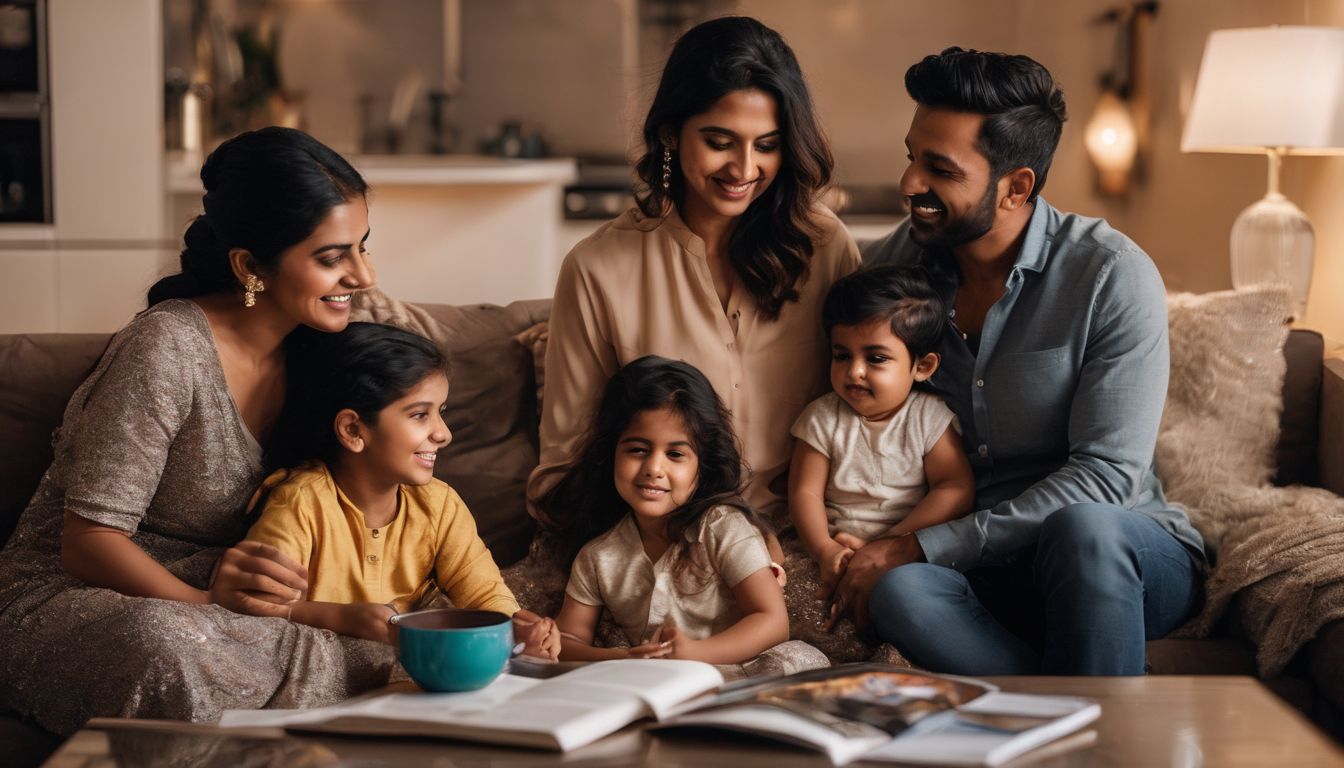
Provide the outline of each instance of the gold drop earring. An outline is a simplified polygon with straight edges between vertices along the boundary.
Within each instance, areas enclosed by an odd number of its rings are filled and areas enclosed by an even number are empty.
[[[671,149],[664,145],[662,159],[662,180],[661,185],[664,192],[666,193],[670,190],[671,170]]]
[[[245,307],[250,308],[254,306],[256,302],[256,294],[265,291],[265,286],[262,280],[255,275],[249,273],[245,277],[243,302]]]

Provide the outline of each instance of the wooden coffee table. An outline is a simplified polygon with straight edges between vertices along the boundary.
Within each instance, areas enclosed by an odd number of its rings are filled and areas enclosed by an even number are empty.
[[[1018,759],[1013,765],[1052,766],[1259,766],[1344,766],[1344,749],[1250,677],[1155,676],[1120,678],[1007,677],[987,678],[1007,691],[1088,696],[1101,702],[1103,716],[1089,729]],[[568,764],[726,766],[734,768],[785,768],[830,765],[821,755],[769,742],[732,735],[681,732],[652,735],[634,726],[578,751],[561,754],[438,741],[375,740],[286,734],[273,730],[243,732],[157,721],[125,721],[125,727],[82,729],[45,764],[50,768],[89,768],[112,765],[279,765],[498,766],[502,768]]]

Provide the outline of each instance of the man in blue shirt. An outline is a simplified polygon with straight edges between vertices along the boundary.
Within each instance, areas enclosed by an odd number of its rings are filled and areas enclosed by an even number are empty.
[[[912,213],[893,233],[864,250],[867,264],[920,263],[928,269],[948,305],[952,322],[940,348],[942,363],[928,384],[956,412],[977,483],[976,512],[910,536],[876,540],[855,554],[835,593],[836,601],[917,663],[941,671],[969,674],[1143,674],[1145,640],[1161,637],[1189,617],[1201,598],[1204,546],[1184,511],[1167,503],[1153,468],[1154,447],[1168,382],[1168,345],[1165,294],[1161,277],[1143,250],[1103,221],[1058,212],[1039,197],[1065,120],[1064,97],[1045,68],[1028,57],[948,49],[909,68],[905,86],[918,106],[906,138],[909,166],[899,181]]]

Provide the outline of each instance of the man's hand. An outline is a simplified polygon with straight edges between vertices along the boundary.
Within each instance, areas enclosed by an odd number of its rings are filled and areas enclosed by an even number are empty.
[[[842,613],[847,613],[860,630],[868,625],[868,602],[875,584],[887,571],[905,564],[924,561],[924,554],[916,536],[904,535],[895,538],[878,539],[863,546],[850,558],[846,571],[835,588],[833,596],[836,617]]]

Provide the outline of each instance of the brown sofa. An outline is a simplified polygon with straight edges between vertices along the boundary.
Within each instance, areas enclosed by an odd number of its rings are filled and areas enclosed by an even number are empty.
[[[477,517],[482,535],[503,566],[524,556],[533,528],[523,506],[523,483],[537,456],[537,392],[532,352],[514,337],[547,316],[548,300],[516,302],[505,307],[482,305],[455,307],[436,305],[410,307],[422,322],[437,322],[453,368],[448,418],[455,441],[440,454],[437,474],[459,490]],[[0,497],[0,543],[7,539],[51,458],[50,434],[59,423],[67,397],[90,369],[109,339],[106,335],[0,335]],[[1344,495],[1344,360],[1322,361],[1322,337],[1310,331],[1293,331],[1285,353],[1289,364],[1284,389],[1283,428],[1278,448],[1278,483],[1318,485]],[[1267,681],[1271,688],[1326,727],[1341,735],[1339,711],[1344,708],[1344,623],[1335,622],[1301,652],[1283,676]],[[1149,643],[1149,671],[1160,674],[1256,674],[1253,648],[1227,633],[1212,640],[1161,640]],[[19,754],[38,754],[55,746],[55,739],[16,719],[0,717],[0,743],[14,743]]]

